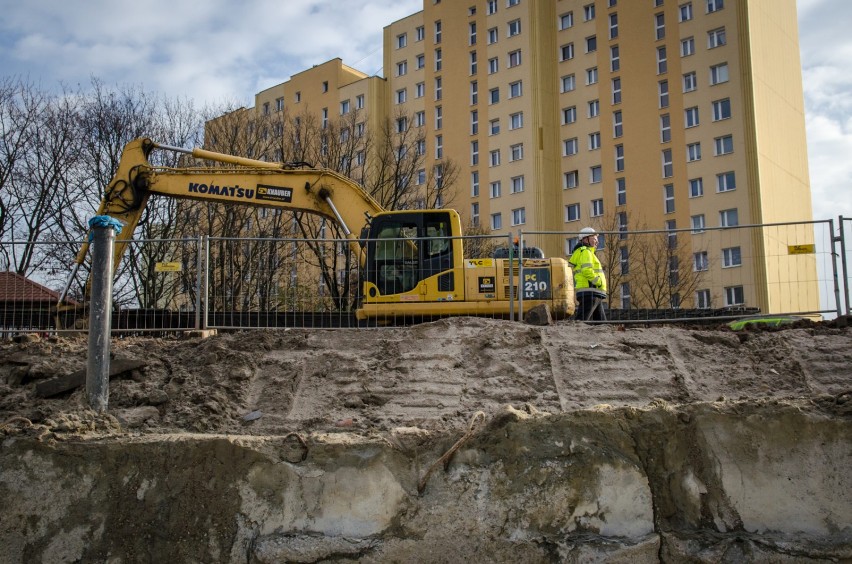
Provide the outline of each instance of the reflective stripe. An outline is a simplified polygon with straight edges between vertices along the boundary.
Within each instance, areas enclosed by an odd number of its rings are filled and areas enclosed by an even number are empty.
[[[593,263],[582,263],[584,264],[580,265],[580,268],[588,268],[593,266]]]

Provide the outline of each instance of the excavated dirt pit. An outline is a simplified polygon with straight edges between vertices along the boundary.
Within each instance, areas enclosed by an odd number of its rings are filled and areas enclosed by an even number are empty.
[[[500,321],[458,318],[405,328],[358,330],[290,330],[224,334],[202,340],[136,338],[113,341],[113,367],[129,367],[111,378],[108,414],[88,411],[83,389],[40,398],[49,383],[85,368],[87,344],[83,337],[0,344],[0,504],[0,562],[589,562],[852,562],[852,341],[844,320],[781,330],[750,330],[593,326],[566,322],[544,327]]]

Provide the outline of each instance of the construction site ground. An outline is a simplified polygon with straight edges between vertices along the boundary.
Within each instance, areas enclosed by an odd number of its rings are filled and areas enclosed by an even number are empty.
[[[409,327],[335,330],[301,329],[224,333],[204,339],[136,337],[112,340],[112,376],[107,414],[90,411],[84,386],[48,395],[51,383],[87,368],[87,336],[32,338],[0,344],[0,562],[618,562],[852,562],[852,340],[847,320],[733,331],[724,326],[589,325],[568,321],[543,326],[475,318],[452,318]]]

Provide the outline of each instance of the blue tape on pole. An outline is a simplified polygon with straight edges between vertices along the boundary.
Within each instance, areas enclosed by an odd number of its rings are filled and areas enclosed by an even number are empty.
[[[117,235],[121,233],[123,226],[120,221],[107,215],[98,215],[100,216],[95,216],[89,220],[89,225],[90,229],[97,228],[113,228]],[[90,231],[88,239],[90,243],[93,238],[93,233]]]

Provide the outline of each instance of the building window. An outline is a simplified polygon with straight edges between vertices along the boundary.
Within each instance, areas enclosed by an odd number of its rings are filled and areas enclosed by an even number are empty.
[[[488,0],[487,3],[487,13],[488,15],[492,15],[496,13],[497,11],[497,0]]]
[[[697,87],[697,82],[696,73],[693,71],[683,75],[683,92],[689,92],[694,91]]]
[[[435,106],[435,129],[438,130],[442,129],[443,114],[442,110],[442,106]]]
[[[623,133],[622,112],[620,110],[613,112],[613,137],[616,138],[622,137]]]
[[[488,60],[488,73],[491,74],[498,72],[499,66],[499,62],[497,57],[495,57]]]
[[[739,267],[742,263],[741,258],[741,251],[740,247],[722,248],[722,264],[723,268]]]
[[[425,184],[426,180],[426,173],[425,169],[418,169],[417,174],[417,185],[421,186]]]
[[[496,27],[487,30],[487,40],[489,45],[494,44],[498,41],[498,31]]]
[[[471,174],[471,197],[478,197],[479,195],[480,185],[479,172],[474,170]]]
[[[597,47],[597,41],[596,36],[591,36],[586,38],[586,53],[591,53],[596,51]]]
[[[509,99],[519,97],[522,95],[522,81],[517,81],[509,84]]]
[[[622,100],[621,81],[620,77],[612,78],[612,104],[620,104]]]
[[[602,169],[600,165],[590,167],[590,183],[594,184],[596,183],[600,183],[602,179]]]
[[[442,80],[440,77],[436,77],[438,78],[435,78],[435,100],[441,100],[442,98]]]
[[[726,36],[725,27],[716,29],[708,31],[708,49],[712,49],[726,45]]]
[[[693,254],[693,270],[697,272],[707,271],[709,268],[709,260],[707,251],[701,251]]]
[[[679,18],[681,22],[689,21],[693,19],[692,5],[691,1],[686,3],[679,6]]]
[[[407,74],[407,61],[403,61],[398,63],[397,64],[397,76],[402,76],[406,74]]]
[[[733,227],[739,225],[738,220],[738,210],[736,208],[720,211],[720,227]]]
[[[627,239],[628,223],[627,212],[619,212],[617,215],[618,228],[619,234],[619,239],[623,240]]]
[[[728,69],[727,63],[721,63],[723,64],[715,65],[710,67],[710,84],[713,85],[726,82],[729,80]]]
[[[563,93],[573,91],[575,88],[575,77],[572,73],[571,75],[563,76],[561,80],[561,92]]]
[[[669,105],[669,94],[668,81],[664,80],[658,83],[659,105],[660,108],[667,108]]]
[[[477,74],[478,67],[477,64],[477,55],[476,51],[472,51],[469,55],[470,65],[470,70],[469,75],[473,75]]]
[[[655,36],[656,40],[660,40],[665,38],[665,19],[663,13],[656,13],[655,16]]]
[[[598,81],[598,70],[596,66],[586,70],[587,75],[587,79],[586,83],[587,85],[596,84]]]
[[[701,147],[700,142],[693,143],[687,144],[687,161],[690,162],[697,161],[701,159]]]
[[[620,272],[623,276],[629,274],[629,249],[625,246],[619,247],[619,258]]]
[[[471,141],[471,166],[477,166],[479,162],[479,145],[478,141]]]
[[[663,74],[667,72],[667,54],[666,47],[658,47],[657,50],[657,74]]]
[[[665,220],[665,228],[666,232],[668,249],[677,249],[677,227],[676,220]]]
[[[709,309],[711,306],[710,293],[710,289],[701,289],[696,292],[696,308],[701,309]]]
[[[415,89],[415,97],[418,98],[422,98],[425,94],[425,84],[424,82],[420,82],[416,84]]]
[[[476,44],[477,36],[477,27],[476,22],[469,22],[469,45],[472,46]]]
[[[717,192],[723,192],[732,191],[736,189],[736,183],[735,174],[733,171],[722,173],[717,175]]]
[[[616,72],[620,70],[620,53],[618,44],[610,47],[610,67],[612,72]]]
[[[618,37],[618,20],[617,13],[613,13],[609,15],[609,38],[610,40],[614,39]]]
[[[521,65],[521,50],[520,49],[509,52],[508,57],[508,67],[511,68]]]
[[[423,26],[418,26],[415,31],[416,33],[416,41],[423,41],[425,37],[425,27]]]
[[[616,181],[616,204],[619,206],[626,205],[626,180],[623,178],[617,178]]]
[[[489,155],[489,164],[492,168],[500,165],[500,150],[496,149],[491,151]]]
[[[502,218],[500,213],[491,214],[491,230],[498,230],[502,228]]]
[[[595,4],[588,4],[583,7],[584,13],[584,21],[589,21],[595,18]]]
[[[696,234],[704,232],[705,226],[705,216],[702,214],[691,216],[691,223],[692,233]]]
[[[699,125],[699,119],[698,106],[694,107],[688,108],[685,111],[685,128],[694,127]]]
[[[521,111],[516,113],[510,114],[510,130],[520,129],[523,125],[523,114]]]
[[[435,71],[441,71],[442,69],[442,49],[434,49]]]
[[[362,94],[356,96],[355,103],[356,110],[360,109],[364,109],[365,105],[365,96]]]
[[[735,286],[731,287],[725,287],[725,297],[726,301],[724,305],[729,306],[741,305],[745,304],[744,291],[742,286]]]
[[[695,46],[693,37],[689,37],[681,40],[681,45],[680,52],[682,57],[692,56],[695,52]]]
[[[471,105],[476,105],[478,102],[478,85],[477,81],[472,81],[470,84],[470,101]]]
[[[574,43],[569,43],[560,47],[560,60],[563,61],[569,60],[574,58]]]
[[[579,221],[580,217],[580,203],[573,203],[565,206],[565,222]]]
[[[500,99],[499,92],[499,88],[494,88],[490,90],[489,91],[489,104],[494,104],[498,103]]]
[[[664,114],[660,116],[661,143],[667,143],[671,141],[671,129],[670,114]]]
[[[512,212],[512,225],[514,226],[521,225],[525,224],[525,208],[521,208],[513,209]]]
[[[495,181],[490,183],[489,188],[490,192],[489,193],[491,199],[499,198],[501,195],[501,185],[500,181]]]
[[[689,179],[690,198],[694,198],[703,196],[703,179],[701,178]]]
[[[521,30],[521,23],[520,19],[516,19],[508,22],[507,27],[507,36],[510,37],[515,36],[520,34]]]
[[[396,46],[398,50],[407,46],[407,35],[408,34],[404,33],[397,36]]]
[[[564,182],[563,188],[565,189],[578,188],[578,170],[573,170],[575,171],[570,171],[563,174],[563,178]]]
[[[600,149],[601,141],[600,132],[594,132],[589,135],[589,150],[593,150]]]
[[[712,102],[713,116],[713,121],[717,121],[725,119],[729,119],[731,116],[731,106],[730,99],[726,98],[725,99],[714,101]]]
[[[669,214],[674,213],[675,209],[674,188],[673,184],[668,184],[664,186],[664,213]]]
[[[562,125],[572,124],[576,122],[576,106],[572,106],[568,108],[563,108],[562,113]]]
[[[601,217],[604,213],[604,199],[596,199],[591,201],[591,217]]]
[[[405,117],[401,117],[396,120],[396,133],[401,133],[407,130],[407,118]]]
[[[663,178],[670,178],[673,176],[673,172],[672,149],[664,149],[662,152],[662,172]]]
[[[560,15],[559,17],[559,21],[558,30],[564,30],[573,27],[573,12],[568,12]]]
[[[416,68],[419,69],[423,69],[425,66],[425,54],[420,54],[416,56]]]
[[[440,20],[434,21],[434,43],[437,44],[441,43],[442,35],[442,24]]]
[[[442,135],[437,135],[435,138],[435,159],[439,159],[443,158],[443,139]]]
[[[479,203],[473,203],[471,206],[471,221],[472,225],[477,226],[479,225],[479,218],[480,214],[479,209]]]
[[[524,145],[521,143],[510,145],[510,162],[518,161],[523,159],[523,146]]]
[[[401,104],[406,102],[406,89],[401,89],[396,91],[396,102],[397,104]]]
[[[569,139],[563,141],[563,156],[569,156],[576,155],[578,151],[578,141],[576,137]]]
[[[270,111],[270,106],[269,102],[265,102],[263,105],[263,115],[269,115]]]
[[[707,13],[710,13],[718,11],[724,8],[724,0],[706,0],[707,4]]]
[[[520,1],[521,0],[507,0],[507,7],[511,7],[519,5]]]
[[[620,285],[620,293],[621,309],[630,309],[631,305],[630,287],[628,281]]]
[[[328,127],[329,113],[328,108],[323,108],[321,111],[321,125],[322,129],[326,129]]]
[[[524,191],[524,177],[523,175],[514,177],[511,179],[511,193],[519,193]]]
[[[733,139],[731,135],[728,135],[720,137],[714,139],[715,145],[715,156],[723,155],[733,153]]]
[[[322,84],[322,92],[324,93],[328,92],[329,88],[329,84],[328,81],[323,81]]]
[[[600,107],[599,100],[593,100],[588,102],[588,117],[590,118],[597,117],[600,112]]]
[[[499,134],[500,130],[500,122],[499,118],[489,120],[489,135],[495,135]]]

